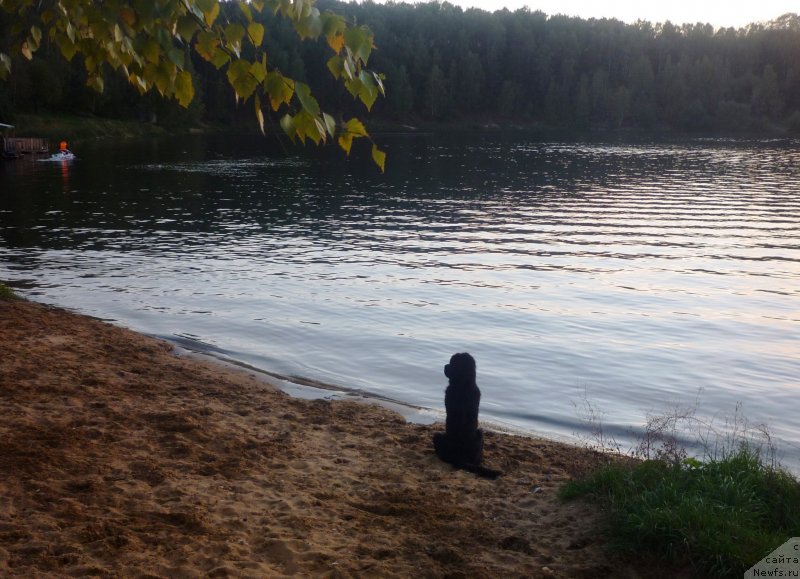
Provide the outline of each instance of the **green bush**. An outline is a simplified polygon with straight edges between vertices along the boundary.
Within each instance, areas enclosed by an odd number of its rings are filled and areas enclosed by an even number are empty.
[[[612,464],[581,480],[568,483],[562,490],[562,499],[592,496],[607,505],[607,525],[612,548],[623,552],[650,555],[676,563],[689,562],[708,576],[717,577],[741,576],[748,568],[793,536],[800,536],[800,481],[784,471],[763,464],[758,453],[743,444],[737,451],[721,459],[711,459],[704,463],[690,458],[676,464],[661,460],[647,460],[634,465]]]
[[[17,298],[16,294],[8,287],[0,281],[0,299],[13,299]]]

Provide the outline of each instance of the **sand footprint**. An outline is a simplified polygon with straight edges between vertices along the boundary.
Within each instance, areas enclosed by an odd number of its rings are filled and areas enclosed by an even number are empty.
[[[299,542],[295,541],[289,542],[281,539],[267,539],[260,542],[254,546],[254,555],[259,555],[265,560],[279,567],[285,574],[294,574],[299,570],[296,561],[296,554],[289,546],[290,543],[295,544]]]

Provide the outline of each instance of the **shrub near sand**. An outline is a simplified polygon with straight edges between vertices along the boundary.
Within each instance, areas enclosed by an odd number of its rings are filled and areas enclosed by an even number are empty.
[[[719,452],[709,452],[703,460],[691,457],[677,444],[673,436],[665,436],[663,426],[693,415],[652,418],[647,426],[657,425],[649,430],[638,449],[646,460],[639,462],[617,462],[606,465],[582,480],[570,481],[562,488],[561,495],[566,498],[588,497],[603,504],[606,511],[604,525],[611,540],[610,546],[618,552],[650,557],[689,569],[692,575],[726,578],[742,576],[750,567],[791,538],[800,536],[800,481],[774,463],[773,449],[757,446],[749,436],[744,436],[732,447],[728,445]]]
[[[16,294],[10,288],[4,284],[0,282],[0,300],[4,300],[15,299],[17,298]]]

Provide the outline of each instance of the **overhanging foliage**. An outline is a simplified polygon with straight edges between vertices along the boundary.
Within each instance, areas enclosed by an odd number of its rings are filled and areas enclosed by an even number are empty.
[[[108,0],[101,2],[86,0],[0,0],[0,8],[14,17],[8,52],[0,52],[0,79],[11,74],[12,56],[15,52],[30,60],[46,38],[56,46],[67,61],[81,53],[88,78],[87,84],[102,93],[104,87],[103,69],[106,65],[121,73],[142,93],[155,90],[187,107],[194,98],[195,88],[187,50],[194,50],[204,59],[223,71],[238,100],[252,102],[259,125],[264,132],[264,106],[282,114],[280,125],[291,139],[310,140],[317,144],[335,138],[342,149],[349,153],[353,138],[371,138],[359,119],[351,119],[338,127],[333,117],[322,111],[309,86],[285,75],[271,64],[264,42],[265,28],[254,16],[266,9],[289,20],[300,38],[324,38],[332,53],[327,63],[328,69],[353,97],[370,109],[378,96],[384,94],[382,76],[366,68],[374,46],[373,35],[367,26],[351,26],[339,15],[318,10],[314,0],[239,0],[222,4],[217,0]],[[385,155],[373,143],[372,158],[384,170]]]

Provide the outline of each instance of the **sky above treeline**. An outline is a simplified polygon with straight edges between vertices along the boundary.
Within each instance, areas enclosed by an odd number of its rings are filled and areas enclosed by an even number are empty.
[[[613,18],[629,23],[639,20],[647,20],[653,23],[669,21],[674,24],[693,23],[708,23],[716,28],[723,27],[740,28],[750,23],[768,21],[788,12],[800,13],[800,0],[630,0],[447,0],[451,3],[465,8],[474,7],[489,11],[499,10],[505,7],[512,11],[527,6],[533,11],[540,10],[548,15],[563,14],[585,18]],[[412,3],[416,0],[406,0]]]

